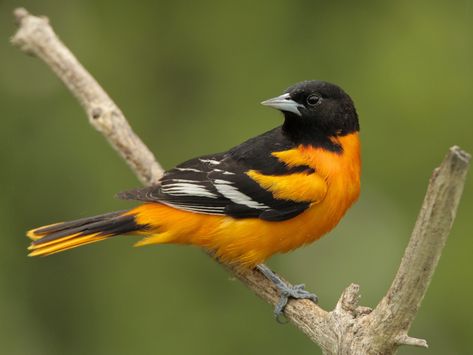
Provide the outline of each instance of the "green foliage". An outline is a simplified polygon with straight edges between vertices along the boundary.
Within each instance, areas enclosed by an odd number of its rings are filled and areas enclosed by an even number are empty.
[[[285,87],[304,79],[322,79],[340,84],[354,99],[361,118],[364,166],[362,197],[336,230],[317,244],[271,260],[270,265],[294,282],[305,282],[308,289],[317,293],[324,308],[333,307],[343,288],[351,282],[361,283],[364,305],[374,306],[388,288],[396,270],[421,203],[431,171],[440,161],[453,143],[473,152],[471,104],[473,91],[472,1],[399,1],[393,2],[355,1],[188,2],[152,1],[24,1],[20,4],[35,14],[48,14],[58,34],[119,104],[135,129],[166,167],[199,154],[223,150],[282,122],[277,113],[259,105],[260,101],[280,93]],[[43,64],[11,47],[6,40],[15,30],[11,14],[18,1],[0,1],[0,111],[2,123],[0,133],[1,185],[0,214],[0,350],[7,354],[243,354],[314,354],[314,345],[291,326],[279,326],[272,318],[272,311],[196,248],[165,246],[131,249],[132,238],[121,238],[46,258],[27,259],[25,230],[35,226],[128,207],[113,198],[115,192],[138,185],[131,172],[88,123],[78,104]],[[471,213],[473,208],[472,181],[470,176],[456,222],[433,282],[410,334],[429,339],[429,354],[455,354],[468,352],[473,328],[473,314],[468,306],[473,296],[471,254],[473,247]],[[399,354],[422,354],[425,350],[404,347]]]

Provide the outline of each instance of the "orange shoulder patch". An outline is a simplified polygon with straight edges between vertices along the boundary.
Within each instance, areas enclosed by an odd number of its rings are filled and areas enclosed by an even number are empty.
[[[295,173],[288,175],[275,176],[262,174],[254,170],[250,170],[246,174],[259,184],[263,188],[271,192],[275,198],[289,200],[297,202],[305,202],[320,203],[324,198],[327,191],[327,185],[324,179],[316,173],[306,174],[308,173]]]
[[[283,151],[273,152],[272,155],[282,162],[286,164],[290,168],[298,166],[305,166],[303,165],[309,166],[310,162],[307,158],[307,154],[302,153],[303,148],[292,149]]]

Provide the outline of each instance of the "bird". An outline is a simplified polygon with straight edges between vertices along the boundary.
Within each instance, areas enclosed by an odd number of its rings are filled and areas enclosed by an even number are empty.
[[[358,115],[352,99],[341,87],[325,81],[307,80],[291,86],[278,96],[262,102],[262,105],[279,110],[284,118],[282,125],[250,139],[224,152],[196,157],[167,170],[156,184],[119,193],[120,199],[140,201],[135,208],[40,227],[28,231],[30,256],[43,256],[122,235],[130,234],[143,237],[134,246],[171,243],[193,245],[207,250],[220,262],[240,268],[257,269],[273,282],[281,295],[273,313],[279,318],[290,298],[304,298],[317,302],[317,296],[305,290],[303,285],[290,286],[262,263],[275,254],[287,252],[317,240],[335,227],[360,195],[361,158]]]

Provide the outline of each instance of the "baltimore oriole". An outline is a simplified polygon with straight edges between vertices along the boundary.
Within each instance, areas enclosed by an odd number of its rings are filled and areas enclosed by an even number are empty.
[[[360,150],[358,117],[352,100],[339,86],[322,81],[304,81],[289,88],[281,95],[261,103],[279,110],[284,114],[284,124],[224,152],[191,159],[165,172],[157,185],[120,193],[122,199],[143,201],[144,203],[132,209],[36,228],[26,234],[32,239],[30,256],[47,255],[124,234],[133,234],[145,236],[134,245],[173,243],[197,245],[210,251],[222,262],[249,268],[257,266],[280,289],[281,299],[276,311],[277,315],[282,311],[289,297],[317,299],[314,295],[302,289],[301,285],[289,287],[267,268],[259,265],[275,253],[286,252],[316,240],[336,226],[347,210],[358,197],[360,189]]]

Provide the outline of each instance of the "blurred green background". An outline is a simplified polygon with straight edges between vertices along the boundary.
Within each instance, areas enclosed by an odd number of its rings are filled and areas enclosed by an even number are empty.
[[[390,285],[418,212],[431,172],[454,143],[473,153],[473,1],[266,1],[210,2],[168,1],[0,1],[0,160],[0,354],[21,354],[315,354],[321,351],[291,325],[281,326],[272,319],[272,310],[197,248],[172,246],[131,247],[134,238],[119,238],[46,258],[27,258],[25,230],[43,224],[125,208],[130,205],[113,198],[115,192],[140,185],[131,172],[99,134],[90,127],[80,106],[44,64],[10,46],[7,39],[15,32],[11,11],[20,5],[35,13],[49,16],[57,33],[123,109],[133,127],[166,168],[196,155],[222,151],[281,123],[281,115],[258,104],[262,100],[276,95],[291,84],[306,79],[322,79],[340,84],[354,99],[361,119],[364,162],[361,199],[332,234],[314,245],[272,259],[268,264],[294,282],[303,282],[319,295],[321,307],[332,309],[343,289],[351,282],[362,284],[362,305],[375,306]],[[473,188],[470,174],[456,221],[432,283],[410,333],[429,340],[430,350],[401,347],[399,354],[465,354],[471,351],[473,315],[470,305],[473,295],[472,232]]]

